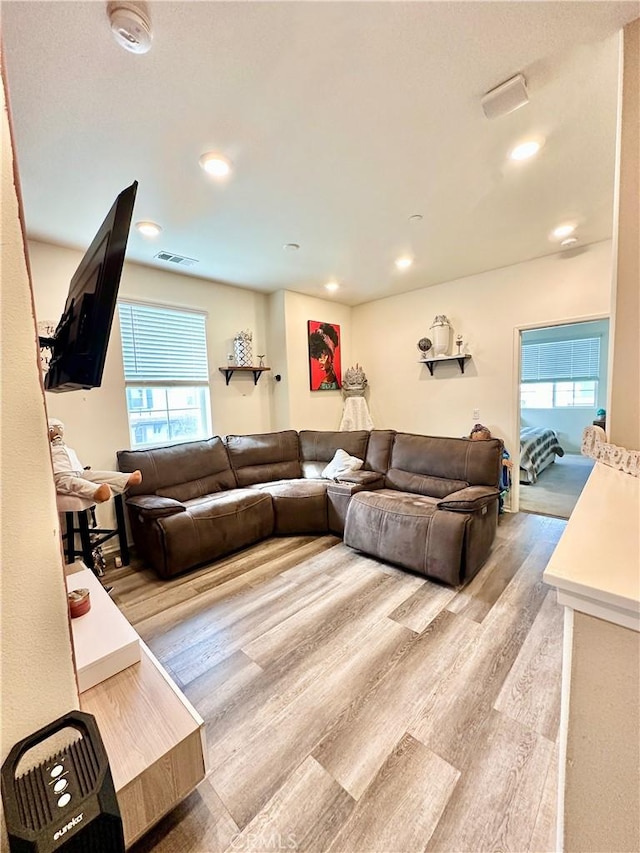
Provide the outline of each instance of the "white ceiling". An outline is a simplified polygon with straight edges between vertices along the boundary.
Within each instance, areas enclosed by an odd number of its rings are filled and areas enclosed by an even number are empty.
[[[299,2],[149,2],[154,36],[152,51],[141,56],[124,52],[111,37],[104,2],[5,2],[1,6],[5,58],[28,235],[35,239],[85,250],[117,193],[136,178],[140,184],[133,220],[155,220],[165,229],[153,242],[131,230],[128,259],[177,270],[152,258],[161,249],[200,260],[187,274],[268,292],[283,288],[327,298],[323,284],[334,276],[343,287],[332,299],[355,304],[557,252],[548,232],[561,221],[576,221],[581,245],[611,237],[618,65],[618,29],[640,14],[639,2]],[[526,76],[531,103],[492,122],[483,116],[480,96],[519,71]],[[198,157],[207,150],[222,150],[236,165],[231,181],[217,185],[200,170]],[[512,145],[534,133],[547,139],[538,158],[518,165],[505,159]],[[395,269],[393,259],[404,252],[415,256],[415,266],[402,274]],[[301,244],[298,252],[282,251],[289,241]],[[424,217],[418,224],[407,220],[416,212]]]

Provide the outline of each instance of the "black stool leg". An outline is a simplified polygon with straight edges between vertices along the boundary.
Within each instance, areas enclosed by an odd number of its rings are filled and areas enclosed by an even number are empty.
[[[127,537],[122,495],[118,494],[114,496],[114,501],[117,523],[118,534],[122,564],[126,566],[130,564],[130,558]]]
[[[88,520],[88,510],[82,510],[77,512],[78,518],[79,528],[81,543],[83,560],[86,567],[93,570],[93,559]]]
[[[64,551],[67,565],[73,562],[75,554],[75,541],[74,512],[65,512],[65,535],[63,536],[64,544]]]

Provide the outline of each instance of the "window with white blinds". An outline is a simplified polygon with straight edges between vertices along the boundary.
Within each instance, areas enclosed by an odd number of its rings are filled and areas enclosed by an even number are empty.
[[[575,340],[522,344],[522,365],[521,378],[522,382],[577,381],[597,381],[600,373],[600,337],[595,337]]]
[[[204,314],[134,303],[118,302],[125,376],[126,382],[167,382],[208,383],[208,373],[205,318]]]
[[[211,436],[209,378],[206,338],[206,314],[131,302],[122,301],[118,303],[128,413],[132,449],[200,439]]]
[[[596,405],[600,370],[600,337],[582,339],[531,343],[522,343],[521,385],[521,408],[592,408]]]

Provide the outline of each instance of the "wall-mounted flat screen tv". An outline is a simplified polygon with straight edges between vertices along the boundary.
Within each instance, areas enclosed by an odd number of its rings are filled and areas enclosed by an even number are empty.
[[[70,283],[64,311],[52,339],[40,339],[40,346],[50,346],[52,352],[49,369],[45,377],[45,390],[53,392],[62,392],[99,387],[101,383],[122,270],[138,183],[134,182],[119,194],[83,258]]]

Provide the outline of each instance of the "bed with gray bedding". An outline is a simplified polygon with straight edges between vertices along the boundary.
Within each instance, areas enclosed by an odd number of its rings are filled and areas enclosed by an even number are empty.
[[[562,457],[565,453],[559,443],[557,434],[553,429],[540,427],[522,427],[520,437],[520,482],[526,484],[532,484],[536,482],[540,473],[547,467],[555,461],[556,455]]]

